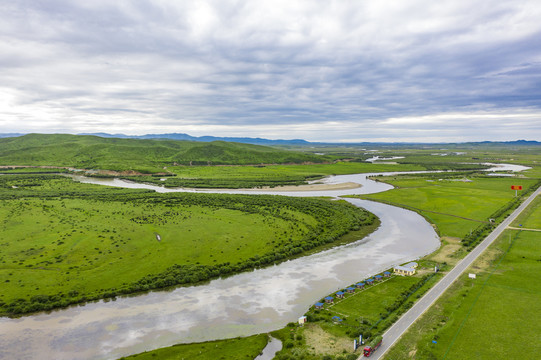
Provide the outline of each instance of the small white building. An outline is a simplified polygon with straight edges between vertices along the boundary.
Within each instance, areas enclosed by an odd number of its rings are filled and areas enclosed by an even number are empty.
[[[305,316],[301,316],[298,320],[298,324],[302,325],[307,322],[307,317]]]

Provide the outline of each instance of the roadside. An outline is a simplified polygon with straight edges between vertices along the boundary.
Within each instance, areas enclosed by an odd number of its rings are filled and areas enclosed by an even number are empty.
[[[435,286],[411,309],[384,334],[384,343],[381,350],[374,359],[382,358],[393,345],[423,313],[425,313],[431,306],[479,257],[529,205],[541,192],[541,187],[535,191],[481,243],[469,254]],[[391,359],[412,358],[416,354],[416,350],[411,345],[411,339],[407,344],[399,343],[392,351],[387,358]],[[477,268],[486,267],[488,260],[482,260],[476,263]],[[435,311],[437,311],[445,306],[445,301],[438,301]],[[422,332],[417,327],[411,330],[421,336]],[[453,288],[453,291],[459,291],[463,288],[459,286]],[[438,340],[435,337],[432,341],[436,344]],[[451,319],[438,319],[445,322]],[[398,355],[408,353],[407,357]],[[413,354],[409,352],[413,350]]]

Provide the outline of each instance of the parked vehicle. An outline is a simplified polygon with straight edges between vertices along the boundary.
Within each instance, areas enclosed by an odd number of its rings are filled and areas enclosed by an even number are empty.
[[[382,342],[382,336],[378,336],[371,340],[370,342],[364,349],[363,353],[365,357],[368,357],[381,346]]]

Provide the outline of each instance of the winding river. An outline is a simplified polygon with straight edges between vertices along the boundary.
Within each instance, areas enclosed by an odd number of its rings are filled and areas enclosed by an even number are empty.
[[[177,343],[201,341],[262,333],[278,329],[302,315],[316,301],[328,294],[397,264],[418,258],[437,249],[439,240],[432,227],[416,213],[388,205],[357,199],[348,199],[352,203],[375,213],[381,220],[380,228],[364,239],[316,254],[285,262],[278,265],[212,281],[205,285],[178,288],[171,291],[160,291],[134,297],[119,298],[115,301],[102,301],[52,312],[15,319],[0,318],[0,359],[112,359]],[[323,181],[330,184],[354,182],[363,186],[344,190],[291,192],[240,190],[213,191],[226,193],[275,194],[293,196],[332,196],[373,193],[391,189],[389,185],[368,180],[369,173],[329,177]],[[186,191],[132,183],[114,179],[94,179],[74,176],[75,180],[105,185],[138,188],[151,188],[161,192]]]

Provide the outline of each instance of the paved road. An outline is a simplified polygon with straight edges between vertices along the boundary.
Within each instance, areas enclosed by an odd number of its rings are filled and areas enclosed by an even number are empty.
[[[390,328],[383,334],[383,342],[381,346],[370,358],[375,360],[381,358],[385,353],[400,337],[444,292],[472,263],[510,224],[533,200],[541,191],[541,186],[507,218],[473,250],[463,259],[444,277],[431,289],[408,311]]]

